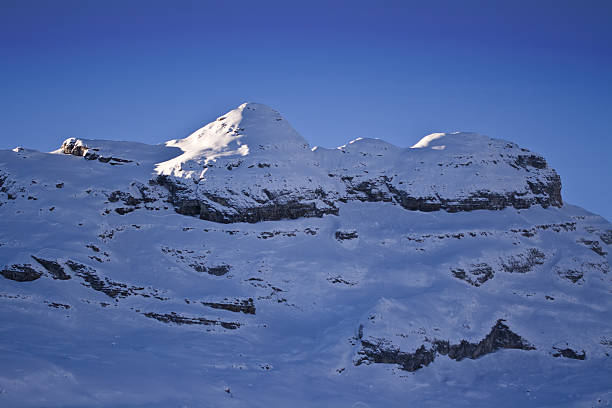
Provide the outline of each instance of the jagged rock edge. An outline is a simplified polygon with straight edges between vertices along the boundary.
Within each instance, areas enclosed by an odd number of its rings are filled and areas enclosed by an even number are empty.
[[[362,349],[357,353],[362,356],[355,363],[356,367],[366,362],[373,363],[398,364],[402,370],[413,372],[431,364],[438,355],[445,355],[454,360],[459,361],[465,358],[476,359],[484,355],[489,354],[501,349],[536,350],[533,346],[520,336],[515,333],[504,323],[505,319],[499,319],[488,334],[479,343],[471,343],[465,340],[453,345],[448,340],[430,340],[431,347],[427,348],[423,344],[412,353],[403,352],[398,348],[386,345],[382,340],[375,343],[360,338]]]

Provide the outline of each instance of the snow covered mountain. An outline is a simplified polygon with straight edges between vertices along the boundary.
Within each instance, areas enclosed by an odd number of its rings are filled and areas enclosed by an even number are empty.
[[[410,148],[400,148],[378,139],[358,139],[336,149],[312,148],[274,109],[248,102],[186,137],[160,145],[70,138],[51,154],[20,148],[0,152],[0,405],[29,407],[82,406],[230,406],[243,407],[298,406],[370,407],[441,406],[610,406],[612,402],[612,284],[609,265],[612,226],[606,219],[562,202],[560,178],[543,157],[513,143],[471,133],[432,134]]]

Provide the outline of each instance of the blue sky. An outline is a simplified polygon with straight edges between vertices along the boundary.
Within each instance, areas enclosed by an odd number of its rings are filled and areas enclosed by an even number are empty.
[[[319,2],[219,1],[0,1],[0,148],[22,146],[44,150],[56,149],[66,137],[100,138],[158,143],[185,135],[245,101],[262,102],[280,111],[312,145],[335,147],[357,137],[378,137],[401,146],[410,146],[426,134],[438,131],[473,131],[512,141],[544,155],[562,177],[564,200],[612,219],[612,163],[612,2],[606,1],[338,1]]]

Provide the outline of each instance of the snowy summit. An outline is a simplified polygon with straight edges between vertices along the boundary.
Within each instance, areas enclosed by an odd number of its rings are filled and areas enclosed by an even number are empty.
[[[181,177],[202,177],[198,171],[210,163],[222,157],[247,156],[265,156],[271,154],[288,154],[308,149],[308,144],[282,117],[278,112],[264,105],[255,103],[244,103],[237,108],[220,117],[215,121],[199,129],[186,138],[167,142],[167,146],[179,148],[185,153],[167,162],[160,163],[157,168],[158,173],[175,175]]]

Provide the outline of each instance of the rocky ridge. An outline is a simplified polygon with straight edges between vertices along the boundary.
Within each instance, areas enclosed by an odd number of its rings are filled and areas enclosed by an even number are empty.
[[[447,211],[500,210],[507,207],[523,209],[536,205],[561,207],[562,203],[560,178],[543,157],[511,143],[471,133],[434,134],[426,137],[410,149],[399,148],[378,139],[358,139],[336,149],[309,148],[308,143],[275,111],[261,104],[244,104],[185,138],[167,142],[166,147],[175,149],[177,156],[167,161],[155,164],[155,175],[144,181],[167,189],[167,199],[178,213],[220,223],[255,222],[339,214],[339,204],[351,201],[392,203],[410,211]],[[71,138],[64,142],[58,152],[114,164],[138,162],[136,157],[129,159],[115,156],[131,157],[129,153],[107,142],[98,148],[99,142]]]

